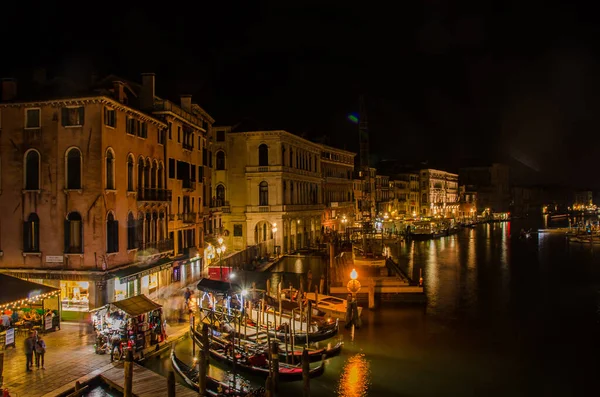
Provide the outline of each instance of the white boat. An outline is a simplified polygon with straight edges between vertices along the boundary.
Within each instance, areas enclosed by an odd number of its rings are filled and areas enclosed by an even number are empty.
[[[347,300],[322,294],[317,294],[314,292],[305,293],[307,299],[312,302],[312,305],[332,318],[336,318],[345,322],[346,310],[348,304]],[[281,299],[290,300],[290,293],[289,289],[283,289],[281,292]],[[362,311],[362,307],[358,306],[358,315],[361,316]],[[292,293],[296,294],[299,290],[294,289]]]

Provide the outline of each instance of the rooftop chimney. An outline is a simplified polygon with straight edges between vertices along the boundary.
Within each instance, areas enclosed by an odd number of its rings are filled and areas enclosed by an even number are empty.
[[[10,101],[16,98],[17,92],[17,83],[16,79],[12,78],[5,78],[1,80],[2,91],[2,95],[1,97],[2,101]]]
[[[140,98],[140,105],[142,110],[147,110],[152,109],[154,104],[155,90],[155,73],[142,73],[142,86]]]
[[[124,83],[120,81],[113,81],[114,91],[114,96],[116,100],[120,103],[125,103]]]
[[[180,99],[181,108],[186,111],[190,113],[191,113],[192,103],[192,95],[182,95],[181,94]]]

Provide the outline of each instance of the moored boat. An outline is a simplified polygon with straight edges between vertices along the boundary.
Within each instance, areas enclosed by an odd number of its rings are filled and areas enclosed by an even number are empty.
[[[207,375],[206,379],[207,385],[206,393],[210,396],[241,397],[262,397],[266,395],[265,389],[262,387],[252,391],[237,390],[225,383],[217,380]],[[199,390],[198,375],[198,370],[194,367],[188,365],[178,358],[175,353],[174,349],[172,349],[170,358],[174,370],[184,381],[187,384],[195,390]]]
[[[244,352],[231,342],[227,343],[222,340],[213,337],[210,341],[209,352],[214,359],[221,361],[233,366],[234,354],[235,351],[235,367],[245,372],[267,378],[270,374],[270,364],[268,358],[268,352]],[[279,379],[282,381],[292,381],[302,379],[302,367],[297,365],[292,365],[280,362],[279,365]],[[319,365],[310,369],[309,374],[310,378],[319,376],[324,373],[324,361],[322,360]],[[202,340],[201,336],[196,330],[192,329],[192,336],[195,343],[202,347]]]
[[[318,310],[323,312],[328,316],[342,320],[344,321],[348,304],[347,300],[323,294],[318,294],[314,292],[305,292],[305,298],[312,303],[312,308],[318,308]],[[283,289],[281,292],[281,300],[293,301],[294,297],[298,291],[296,290]],[[359,317],[362,312],[362,307],[358,307]]]

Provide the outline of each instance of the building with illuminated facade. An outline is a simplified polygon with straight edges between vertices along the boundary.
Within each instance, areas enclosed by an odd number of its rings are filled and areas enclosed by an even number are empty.
[[[353,196],[353,181],[355,153],[335,148],[325,145],[321,145],[321,166],[323,178],[323,199],[324,209],[322,223],[325,232],[332,231],[343,231],[354,222],[355,216]]]
[[[230,127],[214,127],[215,168],[212,182],[216,200],[222,211],[222,222],[224,243],[230,250],[239,251],[251,246],[259,246],[261,255],[290,252],[312,245],[320,238],[323,209],[321,146],[285,131],[243,131]]]
[[[420,202],[421,208],[421,216],[428,217],[432,217],[436,216],[448,218],[454,218],[458,217],[459,201],[458,174],[454,174],[449,172],[433,169],[422,169],[419,173],[421,186],[420,187],[421,198]]]
[[[35,81],[18,87],[14,79],[2,80],[0,109],[0,207],[4,212],[0,225],[0,271],[23,278],[61,288],[63,318],[79,318],[68,313],[86,312],[105,303],[143,293],[151,296],[162,287],[199,274],[200,264],[189,248],[202,244],[202,217],[190,215],[202,212],[202,183],[192,185],[203,163],[202,150],[212,119],[196,117],[181,107],[157,97],[154,92],[154,75],[144,75],[142,86],[111,75],[84,88],[56,80],[48,80],[38,75]],[[199,145],[194,148],[192,137]],[[62,95],[54,94],[57,88]]]

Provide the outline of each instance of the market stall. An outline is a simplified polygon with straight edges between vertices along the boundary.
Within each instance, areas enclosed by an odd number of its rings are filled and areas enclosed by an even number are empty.
[[[7,346],[14,345],[15,337],[19,335],[25,335],[31,330],[37,330],[41,332],[53,331],[60,328],[60,289],[32,282],[0,273],[0,343]]]
[[[100,308],[91,311],[93,324],[97,334],[98,340],[97,346],[102,346],[116,334],[120,336],[121,340],[136,352],[157,344],[166,339],[166,332],[162,306],[149,299],[144,295],[138,295],[130,298],[110,303]]]

